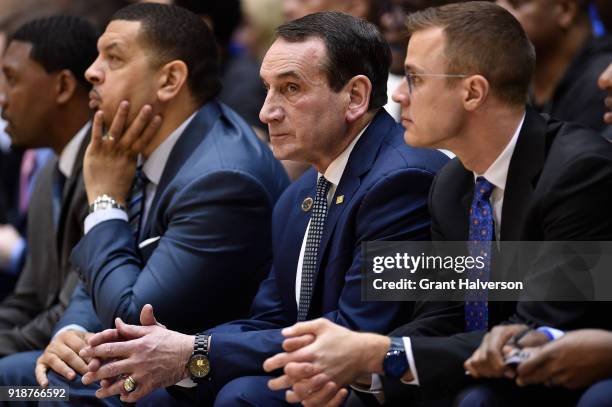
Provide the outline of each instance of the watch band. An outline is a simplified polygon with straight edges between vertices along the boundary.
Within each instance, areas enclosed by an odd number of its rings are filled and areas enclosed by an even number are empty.
[[[105,194],[97,197],[89,207],[89,212],[90,214],[96,211],[114,208],[126,211],[126,208],[118,203],[115,199]]]
[[[403,338],[399,337],[391,337],[391,344],[383,362],[383,369],[386,376],[395,379],[401,379],[409,368],[409,364],[406,355]]]
[[[192,380],[197,383],[210,379],[210,362],[208,357],[209,353],[211,336],[208,334],[200,333],[195,336],[193,351],[187,366]]]
[[[194,354],[200,354],[208,357],[209,351],[209,341],[210,335],[201,333],[200,333],[196,335],[194,343]]]

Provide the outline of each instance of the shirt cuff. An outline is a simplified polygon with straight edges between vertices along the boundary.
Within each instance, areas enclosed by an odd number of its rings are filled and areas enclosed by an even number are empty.
[[[381,392],[383,389],[382,382],[379,375],[374,372],[371,376],[371,381],[370,386],[364,385],[357,383],[350,384],[350,387],[357,391],[365,393],[369,393],[373,394]]]
[[[537,331],[543,333],[548,337],[550,341],[553,341],[558,339],[565,335],[565,332],[558,329],[553,328],[551,327],[543,326],[538,328],[537,327]]]
[[[374,398],[378,401],[379,404],[384,404],[385,400],[385,395],[384,397],[382,382],[379,375],[375,373],[371,375],[371,383],[369,388],[363,385],[356,383],[350,384],[350,387],[354,390],[359,392],[372,394]]]
[[[109,208],[107,209],[102,209],[95,211],[90,214],[85,218],[84,227],[84,234],[87,234],[92,228],[105,221],[117,219],[121,220],[128,221],[128,217],[126,212],[120,209],[114,208]]]
[[[414,380],[408,381],[401,380],[402,383],[407,384],[419,386],[420,385],[418,377],[418,372],[417,372],[411,345],[411,341],[410,337],[403,337],[405,351],[411,373]]]
[[[186,378],[176,383],[176,387],[177,386],[185,388],[192,388],[197,386],[197,382],[196,384],[191,378]]]
[[[11,253],[10,262],[8,266],[7,271],[12,275],[18,275],[21,270],[22,259],[26,248],[26,243],[24,238],[20,238],[17,242]]]
[[[82,332],[87,332],[87,330],[83,327],[77,324],[71,324],[62,328],[56,332],[52,339],[53,339],[63,332],[69,330],[74,330]]]

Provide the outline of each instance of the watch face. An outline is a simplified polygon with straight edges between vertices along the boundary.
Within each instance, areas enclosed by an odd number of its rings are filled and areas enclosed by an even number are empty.
[[[191,375],[196,378],[203,378],[207,376],[210,370],[210,365],[209,361],[207,357],[203,355],[193,355],[190,360],[188,367]]]

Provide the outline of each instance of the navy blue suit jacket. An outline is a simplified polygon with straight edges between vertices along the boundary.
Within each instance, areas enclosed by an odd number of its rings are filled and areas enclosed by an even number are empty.
[[[115,316],[137,325],[142,306],[148,303],[153,305],[157,319],[169,328],[192,333],[236,318],[245,317],[258,286],[269,270],[271,259],[271,215],[275,203],[289,181],[281,165],[241,118],[229,108],[213,101],[202,107],[176,143],[167,161],[143,230],[142,241],[160,236],[158,241],[139,250],[128,223],[121,220],[111,220],[98,224],[81,240],[72,252],[72,260],[84,282],[75,292],[72,302],[56,329],[75,323],[92,331],[114,326]]]
[[[435,174],[448,160],[444,154],[434,150],[422,150],[409,147],[403,141],[403,129],[382,108],[355,146],[350,157],[329,209],[320,250],[318,268],[309,315],[309,319],[322,316],[334,322],[354,330],[387,332],[403,322],[418,319],[422,322],[421,329],[434,335],[458,329],[449,320],[457,321],[457,310],[430,304],[387,302],[361,302],[361,242],[380,240],[429,240],[430,217],[427,206],[428,191]],[[273,266],[268,277],[261,285],[253,304],[250,319],[236,321],[213,328],[210,357],[213,387],[221,386],[233,378],[248,375],[263,374],[262,364],[265,358],[282,351],[280,329],[296,323],[297,309],[295,294],[295,281],[299,255],[310,214],[300,209],[305,197],[314,197],[318,173],[312,168],[287,189],[275,207],[273,217]],[[345,198],[339,205],[335,199],[342,194]]]

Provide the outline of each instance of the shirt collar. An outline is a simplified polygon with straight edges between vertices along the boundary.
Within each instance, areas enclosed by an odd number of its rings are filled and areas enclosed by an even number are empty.
[[[483,177],[497,188],[504,192],[505,189],[509,166],[517,141],[525,119],[525,112],[520,121],[518,126],[509,142],[501,153],[486,171],[481,175],[474,173],[474,178],[481,176]]]
[[[368,123],[341,154],[333,160],[328,167],[323,175],[327,180],[335,186],[339,185],[341,179],[351,153],[355,146],[358,141],[369,126],[369,123]],[[323,174],[318,173],[318,178]]]
[[[146,176],[148,181],[155,185],[159,184],[164,169],[170,154],[174,146],[197,112],[195,112],[189,117],[178,127],[158,146],[144,163],[143,166],[143,171]]]
[[[80,147],[91,125],[91,121],[88,121],[72,138],[64,148],[60,155],[58,164],[60,172],[68,179],[72,174]]]

